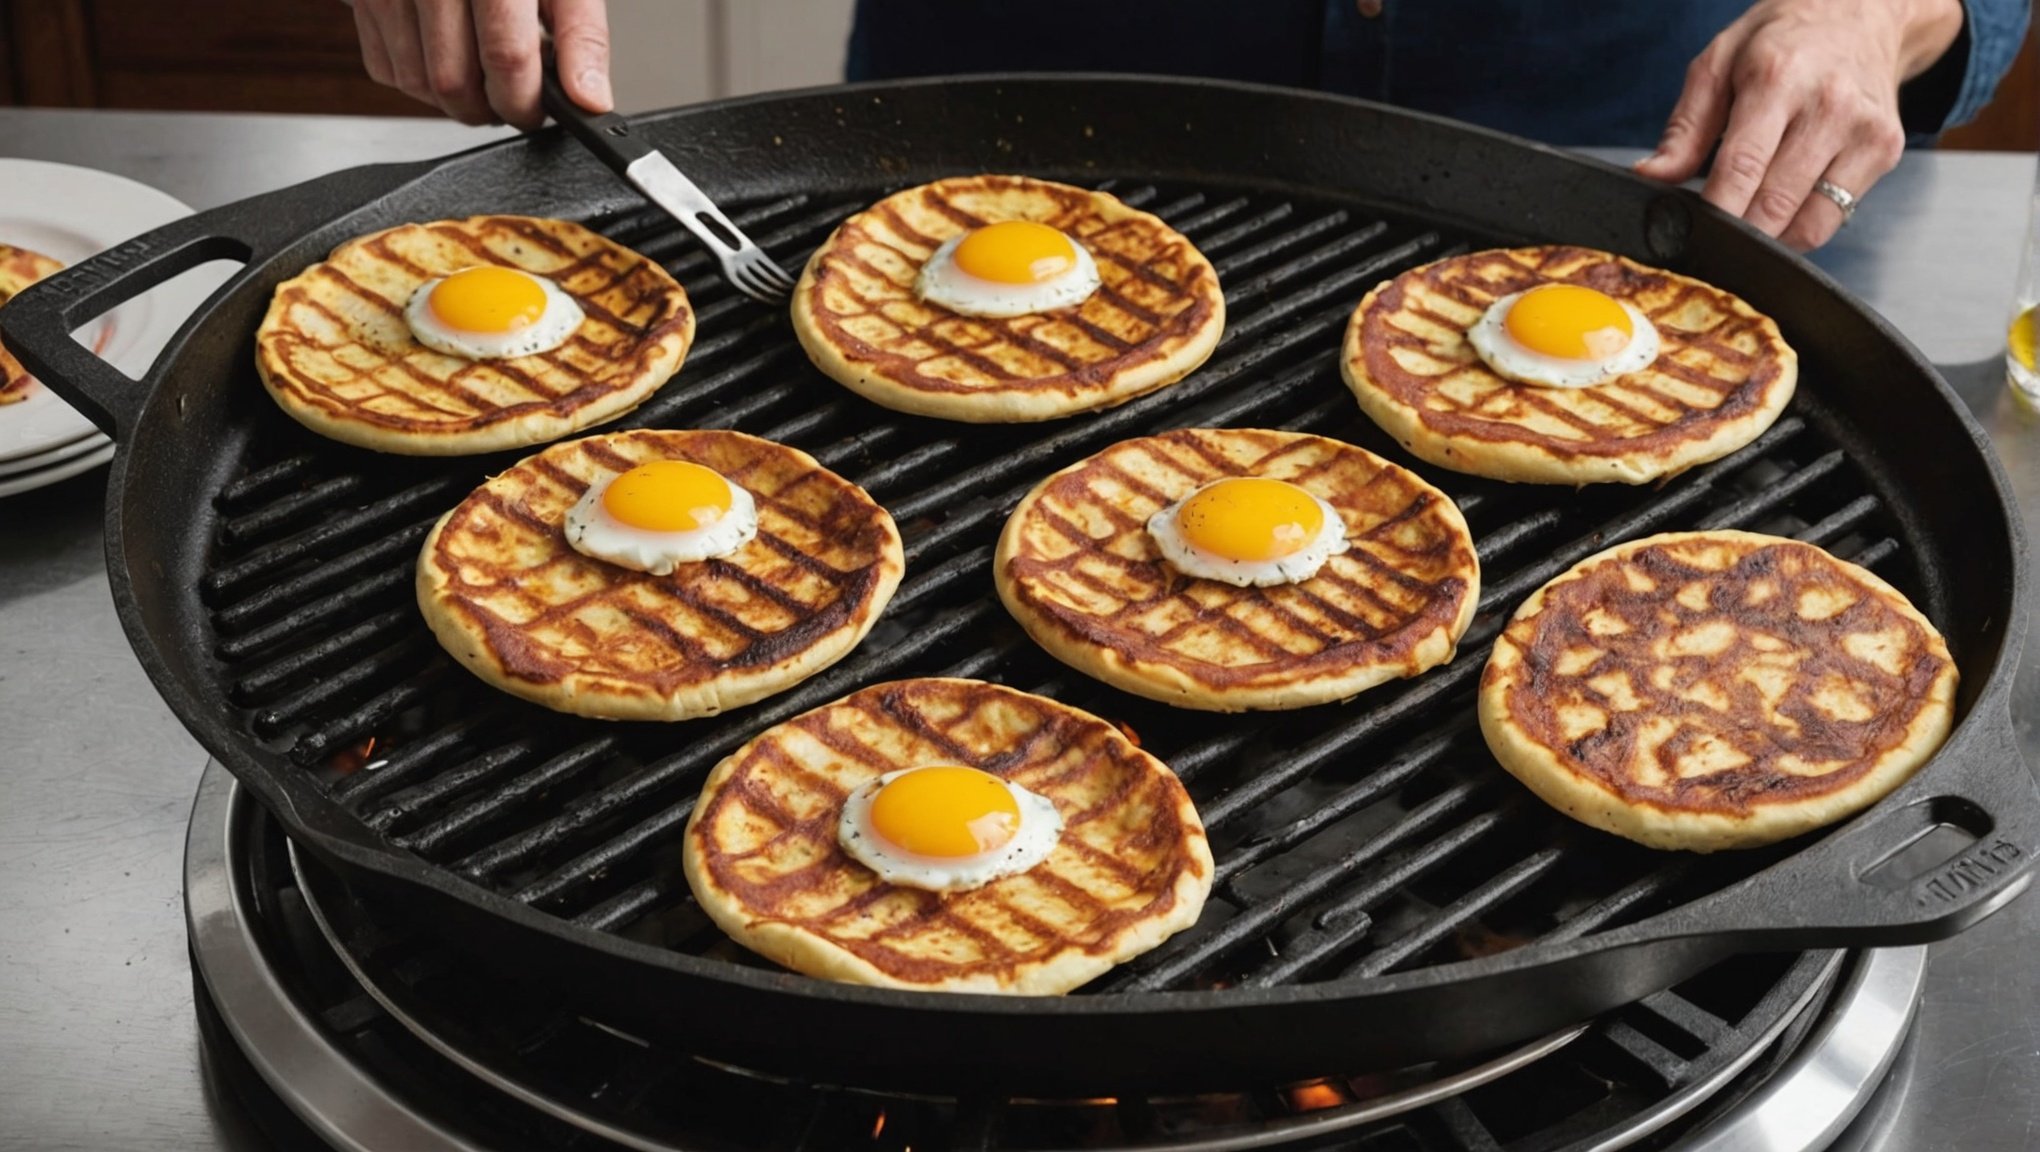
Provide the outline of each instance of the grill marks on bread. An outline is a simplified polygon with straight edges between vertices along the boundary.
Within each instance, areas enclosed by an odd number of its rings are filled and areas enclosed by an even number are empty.
[[[1411,473],[1356,447],[1322,437],[1280,431],[1209,429],[1177,431],[1123,442],[1049,478],[1021,503],[1003,533],[995,566],[1002,598],[1035,639],[1060,658],[1125,690],[1186,706],[1224,710],[1295,707],[1339,699],[1396,676],[1410,676],[1449,659],[1478,599],[1478,563],[1463,519],[1448,498]],[[1231,476],[1262,476],[1296,483],[1333,506],[1347,525],[1350,546],[1306,582],[1245,589],[1183,575],[1163,558],[1145,527],[1152,514],[1212,481]]]
[[[63,264],[58,260],[27,249],[0,244],[0,305],[4,305],[10,298],[37,281],[62,269]],[[0,407],[26,399],[34,379],[13,355],[0,346]]]
[[[445,517],[427,540],[419,565],[420,600],[444,645],[485,678],[519,695],[581,714],[664,720],[711,713],[785,687],[839,658],[869,629],[896,586],[903,569],[899,538],[890,516],[859,489],[795,449],[734,432],[641,430],[556,445],[491,479]],[[729,557],[682,565],[667,577],[632,571],[575,552],[563,537],[564,512],[595,482],[654,459],[682,459],[709,466],[754,495],[759,515],[758,537]]]
[[[1643,482],[1728,453],[1763,432],[1782,410],[1797,382],[1796,358],[1771,320],[1730,294],[1697,281],[1594,250],[1565,246],[1474,252],[1413,269],[1369,292],[1349,323],[1342,369],[1366,412],[1418,456],[1441,466],[1504,479],[1546,482]],[[1581,284],[1638,307],[1660,331],[1662,350],[1650,368],[1589,388],[1552,388],[1513,383],[1497,375],[1476,356],[1465,334],[1496,299],[1548,283]]]
[[[1873,575],[1808,544],[1745,532],[1668,534],[1627,545],[1586,561],[1529,600],[1499,640],[1483,679],[1482,723],[1504,764],[1533,784],[1556,773],[1573,777],[1649,820],[1655,816],[1711,818],[1725,830],[1741,825],[1797,831],[1826,822],[1795,819],[1795,809],[1836,819],[1873,801],[1910,774],[1935,749],[1951,723],[1956,670],[1943,638],[1899,593]]]
[[[1179,379],[1208,356],[1222,328],[1224,304],[1213,268],[1189,241],[1156,217],[1127,207],[1108,194],[1024,177],[988,176],[952,178],[899,192],[844,222],[810,260],[795,295],[794,322],[803,345],[824,373],[883,405],[952,419],[997,421],[1041,419],[1116,403]],[[1092,253],[1103,284],[1078,306],[1012,318],[968,317],[920,300],[912,288],[920,267],[943,241],[988,223],[1018,218],[1053,225]]]
[[[257,338],[257,366],[266,385],[283,408],[321,434],[379,450],[425,454],[477,452],[541,442],[629,410],[673,375],[693,340],[694,316],[683,289],[659,265],[576,224],[513,216],[478,216],[464,220],[404,225],[342,244],[329,258],[279,287]],[[586,317],[569,341],[550,352],[506,359],[473,361],[428,350],[411,335],[404,314],[410,298],[425,281],[481,264],[507,265],[554,281],[580,304]]]
[[[1201,825],[1176,776],[1101,719],[1043,698],[975,680],[923,679],[877,685],[770,729],[719,765],[706,784],[686,834],[686,873],[702,906],[740,943],[794,969],[829,978],[898,987],[1044,994],[1066,992],[1194,922],[1209,888],[1213,868]],[[974,766],[1053,800],[1066,823],[1058,846],[1040,866],[972,891],[946,894],[890,885],[840,851],[836,833],[844,799],[856,786],[886,772],[938,763]]]

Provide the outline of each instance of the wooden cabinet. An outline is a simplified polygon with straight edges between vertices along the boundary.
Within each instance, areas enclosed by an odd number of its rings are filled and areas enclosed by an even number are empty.
[[[425,114],[423,107],[370,81],[361,66],[351,9],[335,0],[0,0],[0,102],[79,107],[384,114]]]

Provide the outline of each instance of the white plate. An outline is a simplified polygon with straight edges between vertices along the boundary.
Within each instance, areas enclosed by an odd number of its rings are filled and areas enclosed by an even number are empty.
[[[70,443],[35,455],[13,460],[0,461],[0,478],[12,477],[38,471],[96,450],[112,442],[102,434],[95,432]]]
[[[69,265],[139,234],[191,214],[191,209],[170,195],[126,178],[93,169],[32,160],[0,158],[0,242],[39,251]],[[126,303],[88,325],[76,335],[115,367],[133,378],[141,376],[176,329],[233,270],[217,268],[200,270]],[[76,442],[97,432],[92,424],[40,383],[26,400],[0,408],[0,461],[18,461]]]
[[[116,445],[108,440],[97,450],[58,464],[46,469],[18,475],[0,476],[0,498],[32,490],[82,473],[105,464],[113,457]]]

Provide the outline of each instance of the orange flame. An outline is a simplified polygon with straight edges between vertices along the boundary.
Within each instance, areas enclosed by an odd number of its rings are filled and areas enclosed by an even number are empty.
[[[1295,1086],[1288,1090],[1289,1103],[1296,1112],[1307,1112],[1327,1109],[1346,1102],[1346,1096],[1336,1087],[1327,1081],[1318,1081]]]
[[[342,750],[334,755],[331,762],[334,769],[342,775],[351,775],[359,771],[372,761],[377,742],[376,736],[370,736],[362,744]]]

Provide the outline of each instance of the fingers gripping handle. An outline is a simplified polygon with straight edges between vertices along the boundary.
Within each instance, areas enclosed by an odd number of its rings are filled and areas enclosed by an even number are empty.
[[[635,162],[654,150],[649,144],[634,133],[627,119],[615,113],[595,114],[581,109],[566,93],[559,80],[554,59],[548,51],[544,61],[541,89],[541,105],[550,116],[620,176]]]
[[[430,164],[401,164],[352,169],[184,218],[119,244],[32,285],[0,308],[0,340],[33,374],[115,439],[124,439],[133,426],[166,360],[160,355],[140,385],[72,338],[71,333],[100,315],[182,273],[212,260],[229,259],[259,266],[300,235],[344,211],[366,204],[430,169]]]

